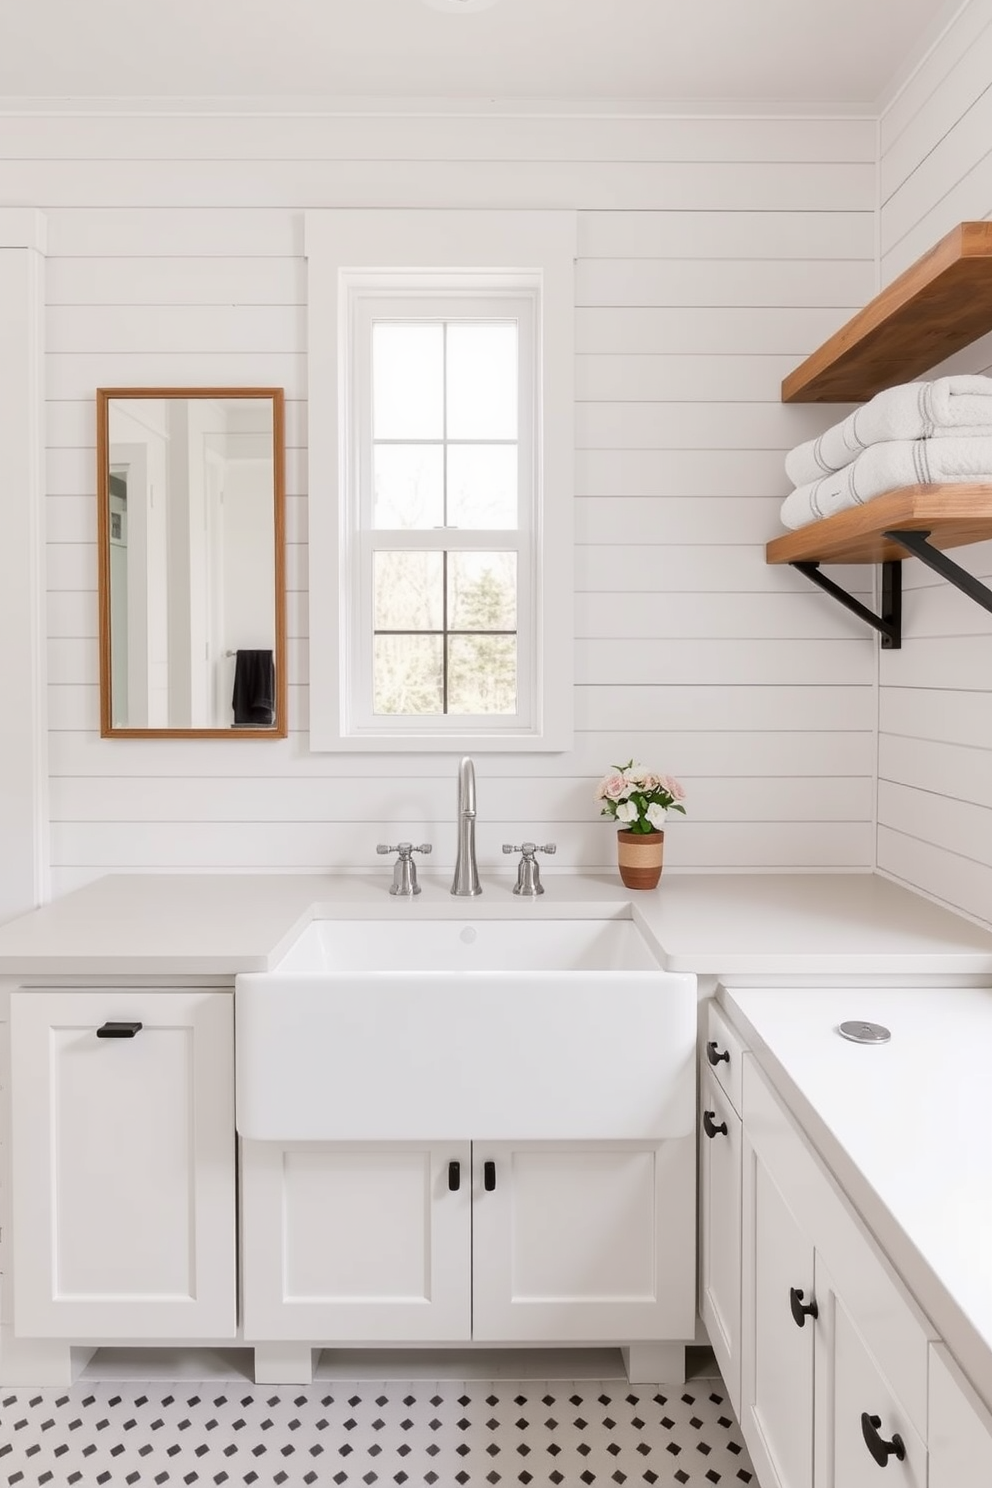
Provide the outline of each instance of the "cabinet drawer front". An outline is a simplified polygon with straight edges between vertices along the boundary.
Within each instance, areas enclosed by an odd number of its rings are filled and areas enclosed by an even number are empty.
[[[233,1100],[233,998],[224,992],[109,989],[104,991],[14,993],[11,998],[14,1302],[14,1329],[23,1337],[233,1337],[235,1330],[235,1211]]]
[[[789,1200],[800,1225],[816,1245],[857,1328],[893,1392],[921,1438],[926,1436],[928,1342],[936,1335],[907,1292],[757,1066],[752,1054],[746,1055],[743,1088],[745,1134]]]
[[[740,1037],[730,1024],[716,1002],[711,999],[707,1005],[706,1030],[702,1054],[702,1068],[711,1071],[739,1114],[741,1112],[742,1096],[742,1057],[746,1049]]]

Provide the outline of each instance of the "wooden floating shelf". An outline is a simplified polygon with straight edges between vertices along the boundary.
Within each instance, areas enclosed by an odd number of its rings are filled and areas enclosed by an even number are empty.
[[[884,388],[915,378],[992,329],[992,222],[966,222],[960,224],[868,304],[782,382],[782,402],[863,402]]]
[[[798,562],[860,564],[900,560],[914,555],[883,534],[895,530],[929,532],[929,546],[941,550],[992,539],[992,484],[954,484],[950,485],[917,485],[888,493],[860,506],[845,510],[773,539],[766,545],[766,561],[771,564]]]

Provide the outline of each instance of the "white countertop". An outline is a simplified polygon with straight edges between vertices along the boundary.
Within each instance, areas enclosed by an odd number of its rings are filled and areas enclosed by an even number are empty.
[[[992,1048],[992,985],[988,988],[824,988],[722,989],[718,995],[779,1091],[920,1305],[988,1405],[992,1408],[992,1135],[988,1071]],[[881,1023],[892,1031],[889,1043],[862,1046],[842,1038],[835,1029],[847,1019]]]
[[[374,875],[111,875],[0,927],[0,976],[233,976],[239,971],[267,971],[311,918],[491,917],[517,916],[578,918],[634,914],[662,948],[666,969],[716,975],[992,974],[992,933],[883,878],[866,874],[776,875],[665,875],[656,891],[628,892],[614,875],[544,873],[545,894],[531,901],[512,895],[513,869],[482,878],[483,894],[474,900],[450,896],[450,876],[421,873],[422,894],[409,900],[389,895],[390,870]]]

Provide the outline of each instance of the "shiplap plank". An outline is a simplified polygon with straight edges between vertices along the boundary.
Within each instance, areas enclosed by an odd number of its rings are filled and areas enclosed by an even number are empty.
[[[714,685],[725,684],[838,685],[863,683],[871,676],[873,659],[872,641],[864,637],[840,640],[809,640],[669,639],[663,647],[631,647],[625,640],[578,640],[575,647],[576,679],[591,685]]]
[[[814,260],[783,261],[773,257],[762,260],[664,260],[629,258],[579,260],[576,269],[576,305],[581,306],[833,307],[843,307],[867,301],[874,292],[874,265],[869,262]]]
[[[960,221],[987,219],[992,198],[992,154],[987,154],[961,173],[935,201],[922,206],[903,193],[879,212],[882,247],[882,283],[886,284],[925,253]]]
[[[925,101],[925,105],[907,119],[906,128],[889,143],[886,117],[881,122],[881,149],[879,167],[880,201],[885,202],[936,154],[940,153],[943,144],[956,130],[960,121],[981,102],[990,84],[990,63],[992,59],[992,12],[987,8],[984,23],[971,44],[946,72],[939,87]],[[950,60],[949,35],[942,49],[945,61]]]
[[[903,606],[903,631],[904,645],[911,645],[921,638],[951,637],[992,634],[992,615],[951,584],[944,582],[910,590],[904,593]]]
[[[98,599],[95,591],[47,592],[46,597],[47,636],[49,640],[73,638],[96,638],[98,634]]]
[[[575,501],[575,526],[577,542],[591,545],[640,543],[705,544],[708,538],[715,545],[760,543],[779,532],[780,498],[734,496],[719,497],[695,496],[653,496],[646,491],[641,495],[581,497]],[[608,467],[603,460],[597,485],[606,490],[609,486]]]
[[[992,810],[992,751],[984,748],[949,744],[881,732],[879,739],[879,779],[918,791],[932,792],[938,783],[941,794],[958,801],[970,802]]]
[[[131,823],[53,823],[54,857],[59,865],[130,869],[150,868],[202,870],[246,867],[326,871],[331,862],[343,866],[375,867],[375,843],[398,833],[415,841],[435,829],[432,869],[446,868],[455,862],[456,830],[453,821],[434,828],[426,821],[408,815],[402,822],[366,818],[363,822],[338,824],[330,834],[326,823],[198,823],[192,832],[189,823],[146,823],[139,833]],[[687,867],[714,870],[740,868],[864,868],[870,860],[871,830],[867,822],[685,823],[666,831],[666,860],[670,868]],[[481,826],[477,840],[480,867],[507,874],[500,842],[532,832],[539,838],[553,833],[561,860],[577,868],[615,868],[615,835],[608,823],[555,823],[517,819]]]
[[[197,352],[147,351],[128,353],[90,349],[77,354],[61,353],[46,357],[46,383],[49,400],[92,400],[97,387],[204,386],[282,386],[288,398],[305,399],[307,390],[306,357],[302,347],[298,351],[286,353],[233,350]]]
[[[952,692],[940,690],[916,689],[889,685],[881,687],[879,697],[879,727],[882,732],[954,745],[966,745],[992,751],[992,691]]]
[[[301,257],[149,257],[128,259],[50,258],[46,270],[46,301],[49,306],[77,306],[304,305],[306,301],[306,263]]]
[[[811,163],[696,162],[495,161],[213,160],[20,160],[0,157],[0,201],[40,200],[51,206],[203,206],[319,208],[334,204],[356,208],[444,208],[457,201],[460,207],[486,209],[650,209],[663,201],[669,209],[869,211],[874,203],[875,171],[873,163]]]
[[[879,123],[879,142],[882,153],[890,152],[904,132],[916,123],[918,116],[932,110],[941,93],[945,91],[947,79],[960,57],[970,50],[992,18],[992,0],[970,0],[967,5],[960,7],[951,24],[894,97],[883,109]]]
[[[579,258],[726,259],[814,259],[874,261],[874,211],[718,211],[704,213],[687,211],[585,212],[578,219]]]
[[[615,499],[641,497],[706,497],[731,495],[745,506],[749,498],[774,502],[777,496],[776,517],[790,486],[785,474],[781,450],[748,450],[726,451],[706,449],[659,451],[635,448],[603,451],[577,450],[575,465],[575,490],[578,497],[600,497],[612,492]]]
[[[46,209],[49,258],[76,257],[132,259],[194,256],[302,258],[304,250],[303,212],[284,207],[256,208],[209,206],[194,209],[167,205],[104,207],[92,203],[66,209],[50,204]]]
[[[578,543],[575,552],[576,591],[580,594],[615,594],[643,592],[705,594],[737,593],[810,594],[809,581],[788,565],[769,565],[765,560],[765,544],[707,545],[638,541],[634,535],[627,544]],[[868,564],[831,568],[831,576],[850,592],[863,596],[871,593],[872,573]]]
[[[709,639],[726,638],[730,615],[734,635],[738,640],[795,638],[838,639],[863,635],[862,623],[840,605],[826,606],[818,593],[784,595],[727,593],[722,604],[715,603],[712,594],[633,592],[629,589],[613,594],[585,594],[577,597],[575,634],[579,639],[600,638],[632,640]]]
[[[784,468],[784,453],[796,445],[819,435],[829,423],[822,408],[815,405],[756,404],[711,402],[685,403],[669,406],[646,400],[639,402],[603,401],[577,404],[575,416],[577,449],[681,449],[772,450],[781,453]]]
[[[0,116],[0,155],[19,160],[281,162],[516,161],[828,162],[864,163],[873,160],[874,130],[869,119],[559,117],[474,115],[468,107],[457,119],[425,115],[387,116],[335,114],[265,115],[98,115]]]
[[[676,404],[713,401],[725,403],[738,402],[750,405],[779,401],[781,380],[796,365],[793,356],[735,354],[731,355],[631,353],[627,354],[591,353],[575,357],[577,401],[650,401]]]
[[[596,781],[615,763],[633,757],[681,778],[725,777],[736,781],[758,777],[818,776],[871,778],[874,768],[874,740],[871,730],[774,732],[764,727],[724,732],[705,727],[701,729],[597,731],[578,732],[573,748],[556,755],[535,755],[527,760],[527,777],[545,781],[580,776]],[[309,753],[304,735],[273,742],[262,754],[247,752],[239,741],[103,740],[92,733],[60,731],[50,737],[50,771],[52,779],[145,778],[245,779],[253,782],[277,779],[328,779],[339,783],[381,778],[381,761],[372,754]],[[403,761],[406,782],[433,776],[448,782],[448,810],[454,773],[450,754],[414,754]],[[509,756],[476,751],[474,757],[480,791],[487,795],[490,781],[501,779],[520,781],[519,761]]]
[[[881,825],[878,832],[878,866],[891,877],[987,924],[992,924],[992,869],[912,836]]]
[[[98,352],[120,354],[146,353],[151,346],[167,353],[212,353],[220,347],[229,352],[286,354],[299,352],[306,344],[306,313],[303,305],[284,306],[250,305],[171,306],[164,310],[156,306],[85,306],[67,305],[49,308],[46,317],[47,354],[55,356]]]
[[[827,308],[734,307],[720,308],[695,307],[643,308],[622,307],[580,308],[576,311],[576,349],[579,354],[657,353],[661,348],[668,354],[779,354],[801,359],[837,330],[860,305],[847,307]]]
[[[933,789],[918,789],[880,779],[878,789],[878,823],[988,867],[992,867],[992,810],[972,802],[956,800]]]
[[[920,202],[937,202],[962,181],[970,171],[988,156],[992,126],[992,83],[986,79],[986,89],[916,166],[911,175],[884,196],[880,211],[887,242],[901,238],[917,223]],[[992,47],[984,62],[986,73],[992,64]],[[992,43],[992,28],[988,35]]]
[[[983,691],[987,689],[992,671],[992,634],[975,636],[963,635],[953,639],[917,638],[898,652],[880,652],[880,679],[882,686],[929,689],[944,691]]]

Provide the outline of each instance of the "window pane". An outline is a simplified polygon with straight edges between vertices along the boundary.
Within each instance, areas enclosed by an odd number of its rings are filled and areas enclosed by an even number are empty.
[[[515,553],[480,553],[450,552],[448,556],[448,625],[451,630],[516,630],[516,581],[517,557]]]
[[[447,329],[447,434],[452,439],[516,440],[517,435],[518,396],[517,347],[517,326],[515,321],[483,323],[449,323]]]
[[[373,711],[381,715],[416,715],[441,714],[443,710],[443,641],[441,636],[402,635],[398,636],[376,636],[374,641],[373,678]]]
[[[443,626],[443,561],[441,552],[377,552],[374,556],[374,624],[378,630],[440,630]]]
[[[448,641],[449,676],[448,681],[448,713],[455,714],[507,715],[516,712],[516,636],[449,636]]]
[[[443,445],[374,445],[373,456],[373,526],[379,529],[424,529],[444,525],[443,466]]]
[[[447,520],[450,525],[469,529],[478,528],[510,529],[517,527],[517,445],[467,445],[448,447],[448,491]]]
[[[444,332],[442,323],[408,322],[399,323],[376,321],[372,330],[373,439],[437,439],[443,436]]]

